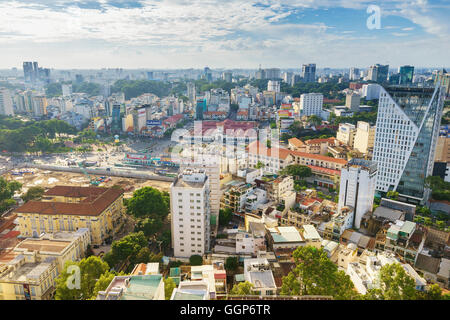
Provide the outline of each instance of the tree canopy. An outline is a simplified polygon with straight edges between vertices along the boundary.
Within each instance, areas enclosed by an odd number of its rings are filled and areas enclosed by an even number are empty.
[[[169,196],[167,193],[163,193],[157,189],[150,187],[144,187],[134,192],[133,197],[129,199],[126,203],[128,213],[132,214],[134,217],[141,218],[145,217],[157,219],[165,218],[169,212]]]
[[[164,279],[165,298],[166,300],[170,300],[171,294],[172,296],[173,290],[176,288],[176,284],[172,278],[169,277]]]
[[[99,257],[91,256],[92,257],[85,258],[78,262],[71,261],[67,261],[63,270],[56,280],[56,287],[55,300],[85,300],[92,299],[96,295],[95,290],[97,282],[101,279],[102,283],[97,286],[100,291],[104,286],[107,277],[112,277],[108,273],[110,268],[106,262],[102,261]],[[76,288],[76,276],[80,276],[80,287]],[[71,269],[68,268],[72,266],[78,267],[79,273],[75,272]],[[69,287],[68,283],[72,284],[75,287]],[[106,274],[102,280],[101,276],[105,274]]]
[[[189,259],[191,266],[197,266],[202,265],[203,261],[203,260],[202,256],[198,255],[192,255]]]
[[[15,192],[20,190],[22,186],[19,182],[15,181],[8,181],[2,177],[0,177],[0,213],[6,210],[17,202],[11,198],[13,197]]]
[[[400,263],[393,263],[383,266],[380,270],[380,288],[374,289],[370,289],[365,296],[366,299],[373,300],[412,300],[416,299],[415,280],[409,276]]]
[[[231,291],[230,292],[231,295],[238,295],[240,296],[251,295],[252,293],[253,284],[247,281],[246,281],[234,285]]]
[[[45,189],[39,186],[32,186],[34,187],[30,187],[26,193],[21,197],[24,202],[26,202],[32,200],[40,199],[44,193],[45,191]]]
[[[317,295],[332,296],[336,299],[340,300],[353,299],[358,296],[357,292],[353,290],[354,286],[348,275],[342,271],[338,271],[337,266],[327,257],[327,253],[322,248],[318,249],[310,246],[296,248],[293,254],[296,266],[283,280],[281,291],[281,295]]]
[[[283,169],[281,173],[287,175],[293,176],[297,179],[303,179],[312,176],[312,170],[307,166],[295,164],[294,165],[290,165]]]
[[[144,257],[144,252],[141,253],[141,250],[148,247],[148,243],[147,239],[142,231],[137,233],[131,233],[119,240],[113,242],[111,247],[111,251],[105,254],[104,259],[112,269],[119,263],[126,261],[127,259],[133,264],[138,261],[138,253],[140,258]]]
[[[224,208],[219,211],[219,225],[222,226],[227,226],[231,220],[233,215],[233,213],[231,209],[229,208]]]

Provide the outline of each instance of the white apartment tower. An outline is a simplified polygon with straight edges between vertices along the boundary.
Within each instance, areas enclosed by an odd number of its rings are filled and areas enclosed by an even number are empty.
[[[268,83],[267,87],[267,91],[279,93],[281,89],[280,88],[280,82],[278,81],[269,80]]]
[[[341,123],[340,125],[339,123],[339,128],[336,137],[336,139],[342,143],[352,148],[353,148],[356,131],[356,129],[355,125],[348,123]]]
[[[320,93],[310,93],[306,94],[302,94],[300,98],[300,105],[301,115],[304,116],[318,115],[320,118],[322,114],[323,100],[323,95]]]
[[[378,164],[377,191],[384,193],[391,191],[398,191],[401,199],[416,204],[422,204],[428,200],[429,191],[425,186],[424,180],[432,174],[435,152],[444,103],[445,89],[438,83],[435,88],[429,87],[405,86],[393,86],[381,89],[378,111],[373,160]]]
[[[373,148],[374,144],[376,127],[374,126],[370,126],[370,124],[362,121],[358,121],[357,125],[356,134],[354,138],[354,149],[364,154],[368,154]]]
[[[209,199],[211,219],[211,233],[213,236],[217,233],[219,221],[220,201],[222,194],[220,188],[220,179],[221,157],[216,155],[203,155],[192,161],[187,160],[189,159],[183,159],[183,162],[180,163],[180,168],[181,172],[187,169],[195,169],[204,170],[204,171],[208,177],[209,185]]]
[[[193,103],[194,102],[196,101],[196,91],[195,84],[192,82],[188,82],[187,85],[187,95],[189,99],[189,101]]]
[[[171,223],[172,243],[175,257],[187,258],[193,255],[202,255],[210,249],[210,219],[209,190],[209,180],[204,170],[192,170],[187,169],[182,172],[171,185],[170,194]]]
[[[9,90],[5,88],[0,88],[0,115],[5,115],[10,116],[14,115],[13,104],[11,96]]]
[[[349,109],[354,112],[358,112],[360,108],[360,102],[361,98],[359,94],[354,92],[352,92],[346,95],[346,108]]]
[[[339,194],[338,212],[341,212],[342,208],[346,206],[354,209],[354,219],[353,224],[356,228],[360,228],[361,218],[368,212],[372,211],[376,183],[377,167],[375,163],[371,161],[360,159],[351,159],[346,166],[341,169],[341,174]]]

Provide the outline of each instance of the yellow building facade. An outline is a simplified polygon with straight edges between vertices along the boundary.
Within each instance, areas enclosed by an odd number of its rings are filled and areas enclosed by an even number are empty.
[[[125,210],[123,203],[123,191],[119,189],[92,187],[78,187],[56,186],[45,193],[41,201],[30,201],[25,204],[16,210],[18,217],[19,225],[21,236],[28,237],[37,237],[43,233],[53,233],[61,231],[77,231],[78,229],[85,228],[89,229],[91,237],[91,243],[94,245],[102,245],[106,239],[110,237],[124,216]]]

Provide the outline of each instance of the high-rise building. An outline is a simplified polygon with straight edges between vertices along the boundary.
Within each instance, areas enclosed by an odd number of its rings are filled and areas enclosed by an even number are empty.
[[[322,113],[323,103],[323,95],[320,93],[309,93],[305,94],[300,95],[300,104],[301,116],[307,116],[316,115],[320,117]]]
[[[35,74],[33,66],[33,62],[23,62],[24,79],[25,81],[30,83],[35,81]]]
[[[271,68],[267,69],[264,69],[265,79],[274,80],[282,79],[281,78],[281,72],[279,68]]]
[[[205,80],[209,82],[212,82],[212,73],[210,68],[209,67],[205,67],[204,69],[204,73],[203,75]]]
[[[356,133],[356,129],[355,125],[348,123],[341,123],[340,125],[339,123],[339,128],[336,137],[336,139],[342,143],[352,148],[353,148],[354,144],[354,140]]]
[[[175,257],[183,257],[187,258],[193,255],[202,255],[210,249],[210,218],[209,189],[209,180],[204,170],[200,170],[186,169],[175,179],[170,188],[171,229],[172,239],[172,244]]]
[[[232,82],[232,72],[223,72],[222,75],[222,80],[223,80],[230,83]]]
[[[412,84],[412,83],[414,75],[414,66],[405,65],[407,66],[403,66],[399,67],[399,83],[397,84],[404,85]]]
[[[356,133],[354,139],[354,149],[364,154],[366,154],[373,150],[375,136],[376,126],[370,126],[370,124],[362,121],[358,121]]]
[[[433,162],[439,130],[440,122],[442,117],[445,92],[443,86],[429,87],[397,86],[381,88],[378,112],[373,160],[378,164],[377,191],[384,193],[391,191],[397,191],[402,199],[414,203],[423,203],[428,199],[429,191],[425,187],[425,178],[432,174]]]
[[[63,96],[68,96],[72,95],[72,85],[70,84],[62,84],[62,92]]]
[[[279,93],[280,91],[280,83],[279,81],[275,81],[269,80],[268,83],[267,87],[267,91],[269,91]]]
[[[295,75],[291,72],[285,72],[283,75],[283,81],[288,84],[292,86],[293,84],[293,75]]]
[[[354,112],[358,112],[360,108],[360,102],[361,98],[359,94],[355,92],[352,92],[346,95],[346,108],[347,108]]]
[[[203,170],[208,177],[209,183],[209,200],[211,219],[211,232],[214,236],[218,230],[219,216],[220,206],[220,202],[222,195],[220,188],[220,174],[221,160],[220,156],[216,155],[209,155],[206,157],[201,157],[192,161],[187,160],[182,162],[180,165],[180,170],[183,171],[187,169],[194,169]]]
[[[315,82],[316,70],[316,64],[303,64],[302,69],[302,75],[303,81],[308,82]]]
[[[203,113],[207,111],[207,100],[204,98],[199,98],[201,99],[197,99],[195,113],[195,119],[198,120],[203,120]]]
[[[32,96],[32,103],[33,111],[33,115],[37,117],[40,117],[47,114],[47,107],[48,103],[46,97],[44,96]]]
[[[389,69],[389,65],[383,65],[377,64],[374,66],[372,66],[370,70],[372,70],[371,79],[368,80],[376,81],[378,83],[384,83],[387,81]]]
[[[189,99],[190,102],[194,102],[196,99],[196,92],[195,83],[191,82],[188,82],[187,85],[187,95]]]
[[[76,83],[80,83],[84,82],[84,78],[81,74],[77,74],[75,75],[76,81],[75,79]]]
[[[434,71],[433,74],[434,83],[435,85],[439,82],[441,86],[444,86],[445,90],[446,97],[449,98],[450,98],[450,72],[448,72],[444,69],[440,71]]]
[[[0,115],[5,115],[10,116],[14,115],[13,104],[12,98],[8,89],[4,88],[0,88]]]
[[[375,191],[377,172],[377,164],[371,161],[360,159],[351,159],[341,170],[340,186],[339,193],[338,212],[341,212],[343,207],[351,207],[354,213],[353,218],[353,224],[356,228],[360,228],[361,218],[367,213],[372,211]]]
[[[265,70],[261,69],[261,66],[258,71],[255,74],[255,78],[259,80],[266,79],[266,77]]]
[[[352,67],[351,69],[350,67],[349,80],[359,80],[360,78],[360,70],[358,68]]]

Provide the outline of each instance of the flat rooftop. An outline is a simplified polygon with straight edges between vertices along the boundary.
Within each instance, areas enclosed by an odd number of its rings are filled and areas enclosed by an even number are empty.
[[[21,249],[25,249],[29,251],[42,251],[56,253],[60,253],[72,243],[69,241],[53,240],[41,239],[43,240],[37,239],[26,239],[19,244],[15,247]]]

